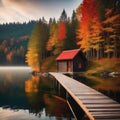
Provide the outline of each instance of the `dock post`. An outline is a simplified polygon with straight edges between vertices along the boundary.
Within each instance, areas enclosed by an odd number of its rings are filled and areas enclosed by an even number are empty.
[[[67,91],[66,92],[66,100],[68,100],[69,95]]]
[[[61,92],[59,91],[61,90],[60,87],[60,83],[58,83],[58,87],[59,95],[59,97]]]

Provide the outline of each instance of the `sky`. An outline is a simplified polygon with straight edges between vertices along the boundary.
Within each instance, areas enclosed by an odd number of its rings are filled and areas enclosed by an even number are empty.
[[[76,9],[82,2],[82,0],[0,0],[0,23],[3,24],[1,23],[18,22],[23,22],[31,20],[37,20],[43,17],[44,16],[47,21],[48,21],[50,17],[53,18],[59,19],[60,16],[64,8],[69,17],[71,17],[73,10],[77,10]]]

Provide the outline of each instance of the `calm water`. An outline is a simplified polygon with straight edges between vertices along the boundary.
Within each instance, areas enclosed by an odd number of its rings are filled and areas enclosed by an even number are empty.
[[[31,73],[31,69],[26,67],[18,67],[20,68],[14,67],[3,67],[5,68],[0,67],[0,120],[74,120],[70,111],[65,100],[57,96],[57,94],[53,87],[52,82],[47,78],[35,76],[31,76],[30,71]]]

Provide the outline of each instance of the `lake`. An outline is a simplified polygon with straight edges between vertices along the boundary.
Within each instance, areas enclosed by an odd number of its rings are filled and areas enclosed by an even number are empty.
[[[32,71],[30,67],[0,67],[0,120],[74,120],[73,116],[64,98],[58,96],[59,93],[58,93],[54,87],[52,80],[48,77],[38,76],[33,76],[31,75],[31,71]],[[76,75],[72,76],[73,78],[99,91],[120,103],[120,79],[119,77],[111,78],[106,78],[91,76],[87,77],[81,76],[78,74],[74,74]]]
[[[57,96],[58,93],[55,90],[51,81],[48,77],[44,77],[34,76],[31,75],[31,68],[27,67],[0,67],[0,120],[74,120],[74,119],[67,105],[66,101],[62,98]]]

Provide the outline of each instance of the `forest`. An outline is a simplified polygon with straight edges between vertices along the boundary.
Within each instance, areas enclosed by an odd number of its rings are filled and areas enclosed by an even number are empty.
[[[12,23],[0,24],[0,63],[1,67],[3,65],[26,65],[25,60],[25,55],[27,51],[27,46],[29,39],[29,37],[33,29],[37,22],[38,21],[30,21],[27,23]]]
[[[26,56],[26,62],[36,70],[40,71],[40,66],[42,66],[42,60],[50,56],[56,56],[64,50],[78,49],[78,48],[82,50],[85,54],[88,60],[93,59],[111,58],[115,57],[116,58],[120,57],[120,4],[120,0],[110,0],[106,1],[102,0],[83,0],[83,3],[78,6],[78,7],[73,13],[71,18],[68,17],[66,12],[67,11],[63,10],[60,17],[57,21],[54,19],[50,18],[49,23],[48,22],[47,24],[45,20],[40,20],[36,25],[30,37],[30,39],[28,45],[28,50]]]
[[[20,65],[21,64],[25,65],[26,63],[34,68],[32,69],[40,70],[40,66],[42,65],[42,60],[52,56],[56,56],[64,50],[81,49],[85,54],[88,59],[95,59],[110,58],[114,57],[116,58],[120,57],[120,0],[107,0],[109,1],[101,0],[83,0],[83,3],[78,6],[73,12],[71,17],[68,17],[64,8],[58,20],[54,18],[50,18],[48,23],[44,18],[41,18],[37,21],[32,21],[28,23],[22,23],[24,24],[16,23],[0,25],[0,65],[7,64],[16,64]]]

